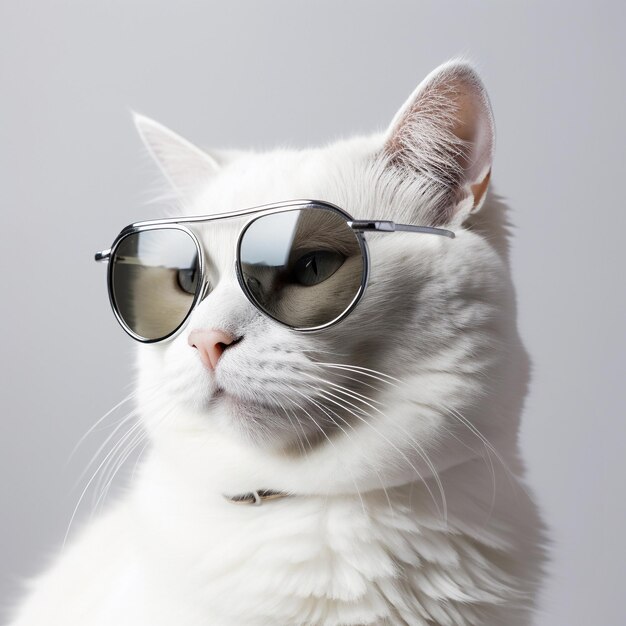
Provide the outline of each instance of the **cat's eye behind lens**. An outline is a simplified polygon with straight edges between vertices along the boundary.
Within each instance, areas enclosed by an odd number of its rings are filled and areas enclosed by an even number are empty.
[[[366,269],[362,243],[358,236],[348,225],[345,217],[335,210],[308,207],[260,216],[249,223],[240,236],[238,255],[238,269],[241,285],[250,300],[259,308],[277,321],[300,330],[309,330],[325,326],[337,320],[349,311],[358,298],[364,285]]]
[[[145,341],[154,341],[166,338],[177,330],[186,319],[198,296],[201,269],[196,242],[188,232],[177,228],[161,228],[130,233],[121,240],[112,254],[110,272],[110,291],[115,311],[123,325],[138,338]]]

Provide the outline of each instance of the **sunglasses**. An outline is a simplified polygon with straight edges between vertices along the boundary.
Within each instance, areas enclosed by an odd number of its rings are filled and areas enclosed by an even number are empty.
[[[120,232],[110,249],[96,253],[95,261],[108,261],[108,289],[111,306],[118,321],[130,336],[143,343],[154,343],[171,338],[181,330],[196,307],[212,292],[209,276],[211,250],[205,251],[192,227],[240,217],[252,216],[240,230],[235,247],[235,269],[239,284],[247,299],[264,315],[296,331],[317,331],[338,323],[354,309],[365,291],[369,273],[369,256],[364,232],[390,233],[398,231],[431,234],[454,238],[453,231],[433,227],[398,224],[391,221],[356,220],[338,207],[323,201],[301,200],[261,206],[239,211],[206,216],[186,217],[145,221],[129,225]]]

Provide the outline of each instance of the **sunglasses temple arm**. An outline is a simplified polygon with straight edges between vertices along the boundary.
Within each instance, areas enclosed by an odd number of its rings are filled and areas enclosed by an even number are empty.
[[[106,262],[109,260],[111,253],[111,249],[107,249],[102,251],[96,252],[94,258],[96,262]]]
[[[387,221],[379,220],[375,221],[363,220],[353,220],[347,222],[349,227],[355,231],[364,232],[395,232],[399,231],[406,232],[413,232],[427,234],[432,234],[451,238],[455,238],[455,233],[449,230],[433,227],[402,224],[397,224],[392,221]]]

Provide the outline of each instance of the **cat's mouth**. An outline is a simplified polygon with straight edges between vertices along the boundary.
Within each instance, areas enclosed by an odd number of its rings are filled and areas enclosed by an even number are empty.
[[[227,406],[241,400],[236,397],[233,393],[228,391],[222,387],[216,387],[213,392],[210,398],[208,399],[207,408],[209,410],[218,406]]]
[[[226,390],[222,387],[217,386],[214,391],[211,400],[218,399],[223,397],[227,394]]]
[[[252,409],[271,409],[275,408],[269,399],[265,401],[259,398],[243,397],[236,393],[221,386],[216,386],[209,401],[209,408],[213,405],[219,405],[240,411],[243,409],[251,410]]]

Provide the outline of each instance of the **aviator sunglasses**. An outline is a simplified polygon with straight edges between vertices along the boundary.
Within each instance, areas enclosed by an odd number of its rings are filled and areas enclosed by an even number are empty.
[[[235,250],[235,269],[239,284],[247,299],[264,315],[296,331],[317,331],[338,323],[354,309],[366,289],[370,264],[364,233],[414,232],[455,238],[452,231],[434,227],[398,224],[392,221],[356,220],[341,208],[323,201],[301,200],[268,205],[217,215],[161,219],[134,223],[121,230],[110,249],[96,253],[95,261],[108,261],[108,289],[110,302],[116,318],[127,333],[139,342],[152,343],[169,339],[181,330],[193,311],[211,292],[210,273],[211,251],[203,248],[193,227],[235,218],[250,216],[239,232]]]

